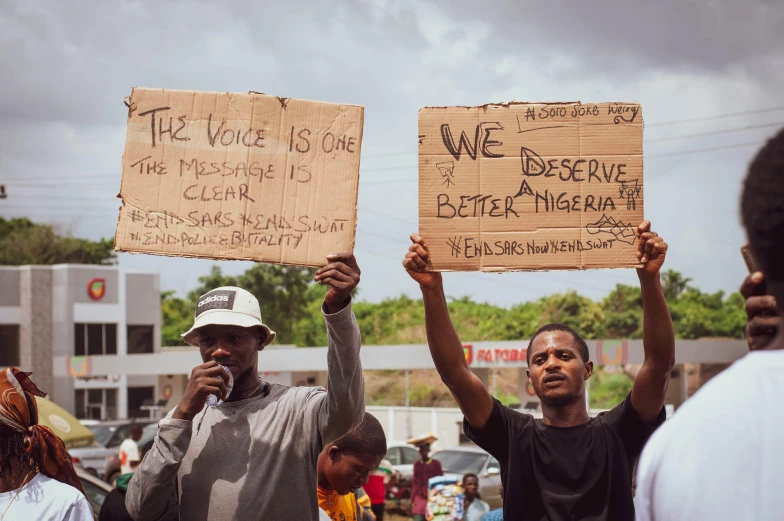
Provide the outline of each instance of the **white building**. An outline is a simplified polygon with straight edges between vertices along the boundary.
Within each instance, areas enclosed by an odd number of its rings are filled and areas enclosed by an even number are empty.
[[[152,355],[160,351],[160,302],[159,279],[157,274],[124,271],[112,266],[84,265],[0,267],[0,366],[14,365],[34,373],[33,378],[37,385],[59,404],[82,418],[100,419],[147,415],[140,408],[146,400],[152,400],[159,395],[158,376],[143,374],[129,375],[117,370],[107,374],[93,374],[89,367],[94,359]],[[68,363],[68,367],[55,368],[56,363]]]

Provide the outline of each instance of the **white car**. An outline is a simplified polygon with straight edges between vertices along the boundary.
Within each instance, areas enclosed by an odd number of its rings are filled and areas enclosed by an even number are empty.
[[[113,451],[97,443],[91,444],[93,445],[67,450],[72,459],[75,466],[80,467],[93,476],[100,477],[104,475],[105,471],[107,458],[113,453]]]
[[[394,471],[400,474],[406,480],[410,482],[413,475],[413,464],[420,459],[419,452],[412,446],[404,442],[390,442],[388,445],[388,451],[385,457],[391,464]]]
[[[493,509],[502,507],[503,502],[500,492],[501,482],[500,465],[497,459],[478,447],[465,446],[457,448],[441,450],[433,454],[432,458],[440,461],[445,476],[453,477],[462,480],[463,476],[468,473],[476,474],[479,479],[479,491],[482,499],[488,503]]]

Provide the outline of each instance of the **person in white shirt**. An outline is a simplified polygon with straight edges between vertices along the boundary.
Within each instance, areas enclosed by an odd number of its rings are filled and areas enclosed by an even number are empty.
[[[29,374],[13,367],[0,371],[0,521],[94,521],[93,511],[83,492],[81,483],[74,470],[72,462],[63,442],[47,427],[38,424],[38,411],[36,397],[46,397],[29,378]]]
[[[141,461],[141,452],[138,443],[142,436],[143,432],[140,426],[135,424],[130,427],[129,437],[124,440],[120,447],[120,454],[121,474],[133,473]]]
[[[749,276],[742,287],[748,315],[747,340],[751,351],[709,382],[652,436],[639,461],[635,503],[638,521],[745,521],[784,520],[784,453],[781,449],[784,430],[784,333],[780,319],[784,314],[784,131],[781,131],[760,150],[750,166],[741,197],[741,212],[751,248],[762,270]]]

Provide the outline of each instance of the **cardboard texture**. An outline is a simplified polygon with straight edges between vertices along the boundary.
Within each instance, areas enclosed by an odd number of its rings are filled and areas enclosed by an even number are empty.
[[[636,228],[643,220],[642,110],[638,103],[581,104],[577,103],[514,103],[467,107],[427,107],[419,111],[419,231],[430,250],[434,271],[491,271],[623,268],[637,267]]]
[[[174,256],[248,260],[304,266],[324,266],[327,254],[354,251],[358,186],[364,107],[275,97],[258,93],[236,94],[135,88],[126,104],[129,109],[125,152],[122,165],[121,206],[115,241],[115,250]]]

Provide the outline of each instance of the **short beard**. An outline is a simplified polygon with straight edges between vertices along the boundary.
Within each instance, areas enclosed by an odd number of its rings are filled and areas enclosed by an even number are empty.
[[[576,395],[572,392],[568,392],[568,393],[555,396],[548,396],[544,395],[540,397],[542,404],[548,407],[557,409],[558,408],[562,408],[574,402]]]

